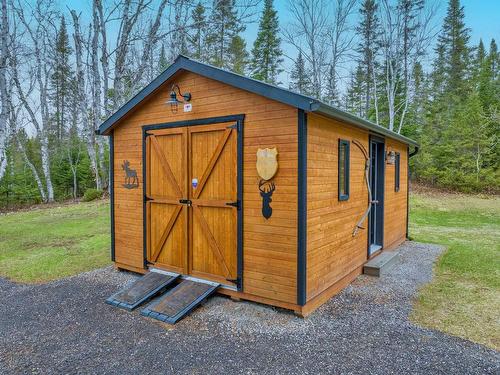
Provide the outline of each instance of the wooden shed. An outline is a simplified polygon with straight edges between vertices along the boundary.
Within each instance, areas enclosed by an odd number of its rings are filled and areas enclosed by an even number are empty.
[[[146,273],[152,268],[173,272],[192,279],[208,280],[220,284],[218,292],[234,297],[287,308],[304,317],[325,302],[359,275],[365,262],[382,251],[400,245],[407,237],[408,213],[408,160],[419,148],[414,141],[314,99],[180,56],[174,63],[101,125],[97,133],[110,137],[112,258],[117,268]],[[370,205],[371,210],[360,228],[356,227]]]

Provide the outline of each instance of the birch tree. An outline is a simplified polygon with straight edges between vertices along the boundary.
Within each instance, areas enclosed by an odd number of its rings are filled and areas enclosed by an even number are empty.
[[[1,4],[0,49],[0,98],[1,102],[0,117],[0,180],[3,176],[7,165],[6,149],[7,143],[8,128],[7,126],[9,115],[9,104],[8,106],[9,97],[7,90],[8,39],[9,33],[7,2],[6,0],[1,0]]]
[[[377,80],[375,62],[377,57],[376,52],[380,36],[380,23],[378,11],[379,6],[376,0],[364,0],[360,8],[361,21],[357,27],[356,30],[359,35],[359,43],[357,47],[357,52],[359,53],[358,68],[357,74],[359,79],[360,68],[364,76],[364,101],[363,110],[360,116],[367,117],[373,101],[377,101]],[[374,107],[376,112],[376,121],[378,125],[378,103],[374,103]]]
[[[352,33],[352,28],[349,22],[349,18],[353,13],[358,0],[337,0],[332,2],[333,6],[333,22],[328,32],[329,42],[329,46],[331,50],[328,66],[327,81],[327,87],[326,100],[331,104],[340,106],[340,94],[338,84],[341,78],[340,73],[342,66],[351,55],[352,44],[354,37]]]
[[[28,115],[40,141],[40,155],[46,191],[46,202],[54,202],[54,192],[51,175],[49,141],[50,117],[48,94],[49,81],[52,71],[49,57],[51,52],[50,48],[55,37],[55,30],[53,26],[57,15],[53,8],[52,2],[48,0],[38,0],[32,9],[28,3],[18,3],[14,10],[20,22],[24,28],[29,50],[28,61],[32,60],[32,65],[26,66],[27,75],[33,77],[36,87],[31,96],[36,97],[36,106],[31,102],[29,96],[25,94],[24,89],[20,82],[18,71],[19,67],[17,58],[13,63],[14,81],[19,98]],[[30,10],[28,17],[24,14],[26,9]]]
[[[399,0],[398,5],[393,5],[387,0],[382,0],[381,13],[381,36],[382,64],[384,71],[384,85],[388,109],[388,128],[400,133],[402,129],[411,98],[412,91],[411,86],[413,69],[409,67],[409,61],[417,61],[423,57],[427,46],[435,35],[431,26],[431,22],[435,15],[435,7],[424,8],[422,1]]]
[[[326,4],[323,0],[297,0],[289,3],[289,10],[291,15],[292,21],[284,31],[284,39],[298,50],[308,64],[310,68],[313,95],[318,98],[322,97],[324,85],[324,71],[327,52],[328,28],[328,16]]]
[[[102,190],[101,176],[98,167],[95,137],[95,130],[94,125],[89,117],[89,113],[87,101],[87,97],[85,94],[85,79],[83,63],[83,38],[80,26],[80,16],[73,10],[71,10],[74,31],[73,35],[74,39],[76,67],[75,71],[76,75],[76,94],[78,108],[77,108],[87,146],[87,151],[89,156],[91,169],[94,176],[95,177],[96,189]]]

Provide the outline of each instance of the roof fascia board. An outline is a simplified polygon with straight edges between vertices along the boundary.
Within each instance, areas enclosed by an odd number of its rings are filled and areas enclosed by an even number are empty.
[[[98,130],[98,134],[104,135],[111,127],[123,117],[138,104],[145,99],[160,87],[164,83],[169,79],[180,69],[177,63],[174,63],[164,71],[149,84],[145,88],[140,91],[131,99],[114,113],[107,119],[101,124]]]
[[[332,107],[323,103],[320,103],[319,108],[313,112],[325,115],[332,118],[338,119],[350,124],[364,129],[374,133],[389,137],[390,138],[398,140],[404,143],[412,145],[417,147],[419,146],[417,142],[411,139],[401,135],[386,128],[375,124],[369,121],[360,118],[349,113]]]

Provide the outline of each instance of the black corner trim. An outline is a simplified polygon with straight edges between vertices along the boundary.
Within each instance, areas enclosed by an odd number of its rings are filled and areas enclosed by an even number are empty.
[[[297,304],[301,306],[305,305],[307,300],[307,263],[307,200],[307,115],[304,111],[299,109],[298,112],[298,229],[298,238],[297,243],[298,247],[297,260]]]
[[[147,259],[147,227],[146,223],[147,217],[147,213],[146,186],[146,143],[147,133],[145,128],[143,126],[142,131],[142,171],[143,193],[143,268],[147,269],[149,263]]]
[[[407,188],[406,201],[407,206],[406,215],[406,237],[408,240],[409,234],[409,200],[410,180],[410,173],[409,168],[410,154],[409,147],[408,145],[406,150],[407,152],[406,157],[407,155],[407,177],[406,175],[407,181],[407,185],[406,190]]]
[[[110,205],[110,214],[111,236],[111,261],[115,262],[115,231],[114,208],[114,132],[112,132],[109,138],[109,183]]]

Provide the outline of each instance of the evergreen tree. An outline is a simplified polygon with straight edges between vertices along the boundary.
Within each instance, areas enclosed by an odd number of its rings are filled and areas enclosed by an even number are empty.
[[[238,74],[244,75],[245,71],[248,61],[249,56],[246,48],[246,44],[245,40],[238,35],[237,35],[232,38],[228,49],[229,55],[228,68],[232,71]]]
[[[277,13],[273,6],[273,0],[265,0],[263,13],[260,20],[258,33],[252,49],[252,59],[250,67],[252,77],[269,83],[276,84],[278,76],[282,71],[279,66],[283,61],[282,57],[282,52],[280,47],[279,26]]]
[[[347,90],[346,99],[345,97],[347,111],[358,116],[363,116],[365,112],[365,72],[362,66],[358,64],[355,71],[351,72],[349,85]]]
[[[56,139],[61,140],[64,134],[65,129],[67,108],[70,97],[73,93],[73,83],[74,74],[71,68],[69,60],[72,53],[72,49],[70,45],[66,25],[65,18],[61,16],[61,22],[56,37],[53,59],[52,63],[54,71],[51,76],[50,89],[50,98],[54,111],[53,117],[54,121],[54,127],[53,131]]]
[[[465,98],[467,95],[467,80],[469,76],[470,50],[468,46],[469,38],[469,29],[465,27],[464,18],[464,8],[460,4],[460,0],[449,0],[447,12],[443,25],[441,33],[438,38],[437,50],[443,49],[445,58],[444,63],[445,89],[451,96],[451,98]]]
[[[373,77],[375,66],[375,51],[379,42],[380,30],[380,23],[377,15],[378,3],[374,0],[364,0],[360,8],[361,21],[356,30],[360,37],[360,42],[357,48],[357,52],[360,54],[359,63],[363,67],[364,94],[364,110],[362,116],[367,117],[373,98]]]
[[[478,46],[477,51],[474,70],[475,72],[474,79],[477,89],[480,101],[484,110],[488,111],[495,102],[494,81],[491,60],[490,62],[491,55],[486,56],[486,52],[483,45],[482,40]]]
[[[308,72],[301,51],[298,56],[290,75],[290,90],[300,93],[304,95],[311,95],[312,91],[312,83]]]
[[[493,76],[493,80],[497,80],[500,79],[500,53],[498,52],[498,48],[495,39],[492,39],[490,44],[490,48],[488,57],[490,65],[490,68],[492,72]]]
[[[192,30],[188,38],[189,47],[188,48],[190,56],[197,60],[201,61],[205,61],[207,60],[205,44],[207,23],[205,14],[206,10],[204,5],[200,1],[198,3],[191,13],[191,17],[193,22]]]
[[[246,55],[245,44],[239,35],[245,28],[238,18],[235,2],[235,0],[214,0],[211,16],[211,22],[212,26],[209,31],[206,40],[208,51],[209,62],[218,67],[231,70],[235,67],[238,71],[243,72],[246,64],[246,58],[242,58]]]
[[[164,71],[168,66],[169,64],[166,55],[165,51],[164,44],[162,44],[160,52],[160,54],[158,62],[158,73],[160,73]]]
[[[407,125],[403,129],[403,135],[407,136],[413,139],[419,139],[423,127],[425,123],[425,116],[426,106],[429,100],[428,97],[429,94],[428,89],[428,81],[423,69],[421,62],[416,62],[413,67],[412,78],[413,76],[413,91],[412,95],[413,99],[409,106],[408,112],[406,118]]]
[[[486,55],[486,53],[484,45],[482,40],[481,38],[477,48],[476,57],[476,63],[479,67],[484,62]]]

